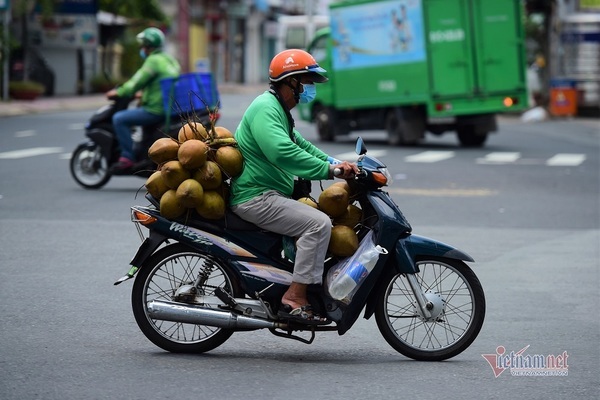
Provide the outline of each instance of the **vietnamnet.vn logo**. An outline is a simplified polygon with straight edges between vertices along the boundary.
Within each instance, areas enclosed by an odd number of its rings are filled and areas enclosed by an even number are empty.
[[[530,345],[516,352],[515,351],[507,352],[504,346],[497,346],[495,354],[482,354],[482,356],[489,364],[493,371],[496,378],[508,369],[512,376],[568,376],[568,355],[566,350],[562,354],[556,355],[524,354]]]

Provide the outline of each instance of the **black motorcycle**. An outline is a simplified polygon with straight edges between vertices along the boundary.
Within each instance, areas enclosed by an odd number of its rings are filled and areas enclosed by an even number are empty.
[[[135,318],[140,329],[149,340],[166,351],[198,353],[209,351],[224,343],[234,332],[267,329],[276,336],[312,343],[316,332],[332,331],[342,335],[352,327],[362,311],[367,319],[374,315],[380,332],[388,343],[400,353],[417,360],[444,360],[460,354],[474,341],[483,325],[486,307],[484,293],[478,278],[466,262],[474,261],[470,256],[456,248],[432,239],[412,234],[412,228],[389,194],[383,190],[391,178],[383,163],[367,155],[364,144],[359,137],[357,144],[359,174],[347,183],[352,186],[353,200],[362,210],[362,220],[354,227],[361,244],[354,256],[341,259],[331,256],[326,258],[323,285],[309,285],[308,300],[317,314],[326,317],[326,321],[299,321],[282,316],[280,299],[290,284],[294,265],[286,249],[287,238],[261,229],[241,219],[228,210],[222,220],[210,221],[193,214],[173,220],[161,216],[158,202],[148,194],[151,206],[132,206],[132,221],[136,223],[143,242],[131,262],[131,269],[115,285],[135,277],[131,300]],[[365,248],[375,255],[362,262]],[[148,236],[143,235],[142,228],[148,229]]]
[[[191,115],[184,114],[171,116],[160,123],[143,127],[140,141],[134,141],[135,164],[130,168],[114,173],[110,168],[119,161],[120,153],[119,145],[112,122],[112,118],[115,113],[128,108],[134,98],[116,97],[111,99],[111,103],[102,107],[95,112],[85,126],[85,134],[89,139],[76,147],[71,156],[70,169],[71,175],[78,184],[87,189],[97,189],[102,187],[109,181],[112,176],[135,176],[146,178],[156,171],[157,165],[148,158],[148,150],[155,140],[166,135],[176,138],[180,128],[190,119],[207,124],[209,123],[209,113],[195,112]]]

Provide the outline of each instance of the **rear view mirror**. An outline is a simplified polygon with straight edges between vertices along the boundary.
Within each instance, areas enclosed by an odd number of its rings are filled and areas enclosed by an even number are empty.
[[[363,140],[361,137],[358,137],[355,150],[358,155],[362,155],[367,153],[367,150]]]

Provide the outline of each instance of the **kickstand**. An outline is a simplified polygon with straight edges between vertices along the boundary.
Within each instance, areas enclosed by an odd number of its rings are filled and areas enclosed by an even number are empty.
[[[311,338],[309,339],[305,339],[299,336],[293,335],[289,329],[287,333],[278,332],[275,328],[269,328],[269,331],[276,336],[296,340],[302,342],[306,344],[311,344],[313,341],[315,337],[315,331],[314,327],[312,328],[311,329]]]

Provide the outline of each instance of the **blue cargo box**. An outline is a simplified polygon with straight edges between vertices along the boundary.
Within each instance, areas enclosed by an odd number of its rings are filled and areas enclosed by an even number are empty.
[[[207,106],[212,111],[216,108],[219,102],[219,95],[216,83],[211,73],[185,73],[176,78],[166,78],[161,80],[160,83],[163,96],[163,103],[165,110],[170,110],[172,115],[184,114],[194,112],[206,113]]]

